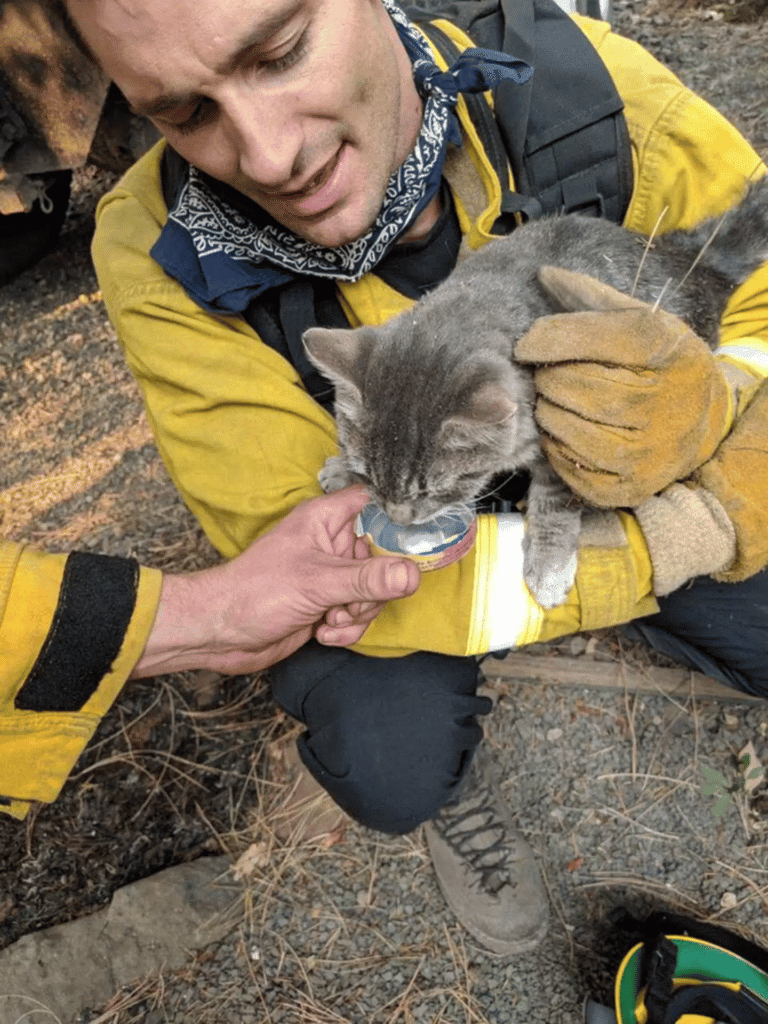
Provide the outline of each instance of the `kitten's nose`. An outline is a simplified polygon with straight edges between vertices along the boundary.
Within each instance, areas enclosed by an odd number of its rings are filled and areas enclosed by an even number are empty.
[[[384,509],[385,513],[392,522],[397,525],[404,526],[411,525],[414,520],[414,509],[410,503],[386,503]]]

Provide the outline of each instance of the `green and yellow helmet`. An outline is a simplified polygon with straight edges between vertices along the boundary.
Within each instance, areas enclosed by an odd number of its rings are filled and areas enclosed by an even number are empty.
[[[638,943],[625,956],[618,970],[615,985],[615,1013],[617,1024],[750,1024],[768,1024],[768,973],[737,954],[711,942],[683,935],[659,935],[652,943]]]

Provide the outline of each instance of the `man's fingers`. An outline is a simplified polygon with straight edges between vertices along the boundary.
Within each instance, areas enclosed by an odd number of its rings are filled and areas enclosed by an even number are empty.
[[[419,585],[420,574],[415,564],[407,560],[387,557],[375,557],[362,561],[356,560],[344,566],[335,567],[324,577],[318,577],[313,600],[320,606],[329,609],[324,618],[324,622],[333,627],[342,626],[351,621],[370,622],[381,609],[382,603],[413,594]]]
[[[355,602],[348,605],[331,608],[326,614],[325,619],[326,623],[334,627],[343,626],[353,622],[360,621],[370,622],[383,607],[383,602]]]
[[[328,625],[334,628],[342,627],[348,625],[354,621],[354,617],[349,611],[347,606],[330,608],[324,617],[324,622]]]
[[[383,602],[356,602],[347,606],[348,611],[353,619],[360,619],[374,616],[383,606]]]
[[[365,560],[358,560],[336,570],[329,579],[323,598],[328,606],[344,606],[355,615],[366,614],[366,607],[414,594],[420,582],[420,573],[415,564],[407,560],[387,557],[373,557]]]
[[[593,277],[554,266],[546,265],[540,268],[537,275],[540,283],[544,289],[564,311],[597,311],[624,310],[628,308],[648,309],[648,305],[640,300],[626,295]]]
[[[620,365],[639,368],[655,368],[665,365],[679,345],[695,337],[683,322],[669,314],[647,308],[608,312],[580,312],[551,315],[539,318],[514,347],[514,354],[519,361],[532,363],[593,362],[614,366]],[[704,341],[696,339],[705,347]]]
[[[356,538],[353,548],[353,557],[357,559],[366,559],[370,557],[370,551],[367,542],[361,538]]]
[[[418,587],[420,580],[420,572],[414,563],[408,560],[383,557],[375,557],[359,563],[354,570],[357,574],[357,595],[361,600],[378,602],[396,599],[413,594]]]
[[[305,509],[310,510],[312,515],[322,521],[331,534],[335,534],[343,527],[363,508],[370,498],[365,488],[360,485],[356,485],[313,500],[306,505]]]
[[[315,638],[322,644],[329,646],[349,646],[359,641],[367,628],[368,623],[351,625],[340,627],[332,627],[322,622],[315,630]]]
[[[627,431],[646,425],[648,403],[652,398],[657,381],[653,374],[646,371],[640,372],[624,367],[610,367],[595,363],[563,363],[550,366],[540,366],[535,369],[535,385],[538,395],[537,418],[542,404],[550,404],[554,410],[561,410],[568,416],[607,427],[615,427]]]

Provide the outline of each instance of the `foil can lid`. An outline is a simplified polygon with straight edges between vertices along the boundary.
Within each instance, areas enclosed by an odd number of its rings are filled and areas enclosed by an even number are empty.
[[[368,536],[377,547],[395,554],[414,555],[434,554],[449,548],[458,543],[467,535],[475,519],[474,513],[469,509],[453,510],[439,515],[424,523],[402,526],[393,523],[375,503],[369,503],[360,511],[355,524],[355,530],[359,537]]]

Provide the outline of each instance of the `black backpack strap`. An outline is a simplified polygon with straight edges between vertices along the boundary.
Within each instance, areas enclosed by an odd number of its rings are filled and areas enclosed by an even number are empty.
[[[530,186],[541,199],[545,209],[557,208],[570,212],[593,213],[619,223],[623,220],[632,195],[633,175],[630,141],[623,110],[624,104],[606,67],[592,44],[568,15],[551,0],[533,0],[535,23],[535,59],[541,72],[538,82],[533,81],[527,134],[523,162]],[[504,107],[510,95],[505,89]]]
[[[648,1012],[648,1020],[654,1024],[660,1024],[666,1009],[673,995],[673,983],[678,955],[676,945],[664,935],[657,935],[653,941],[645,945],[642,952],[641,973],[646,986],[645,1005]]]
[[[507,152],[492,111],[481,93],[463,93],[471,119],[501,187],[502,192],[501,215],[493,227],[493,234],[507,234],[517,225],[516,213],[520,213],[527,219],[535,219],[542,215],[542,208],[536,196],[526,196],[510,190],[507,186],[509,178],[509,161]],[[427,22],[419,24],[419,28],[424,32],[449,66],[460,56],[460,50],[453,40],[436,25]]]
[[[244,319],[257,333],[261,341],[276,351],[295,367],[309,395],[333,415],[335,390],[332,384],[310,363],[303,346],[302,336],[309,327],[316,326],[346,328],[350,326],[335,292],[335,282],[298,276],[295,281],[261,295],[249,305],[244,314]]]
[[[449,5],[445,15],[464,29],[476,45],[514,54],[534,66],[534,75],[522,85],[502,81],[494,90],[495,117],[481,96],[475,96],[469,110],[485,146],[490,136],[487,120],[495,121],[496,133],[510,162],[517,193],[507,194],[504,212],[536,216],[538,203],[542,213],[579,212],[622,222],[631,198],[633,183],[631,148],[621,99],[609,73],[594,47],[572,19],[551,0],[506,0],[462,4],[460,0]],[[420,23],[420,27],[427,33],[446,60],[450,60],[433,35],[437,26]],[[495,139],[487,151],[498,174]],[[433,3],[430,12],[432,18],[440,14]],[[452,59],[459,53],[451,39]],[[502,188],[507,179],[504,167]]]

